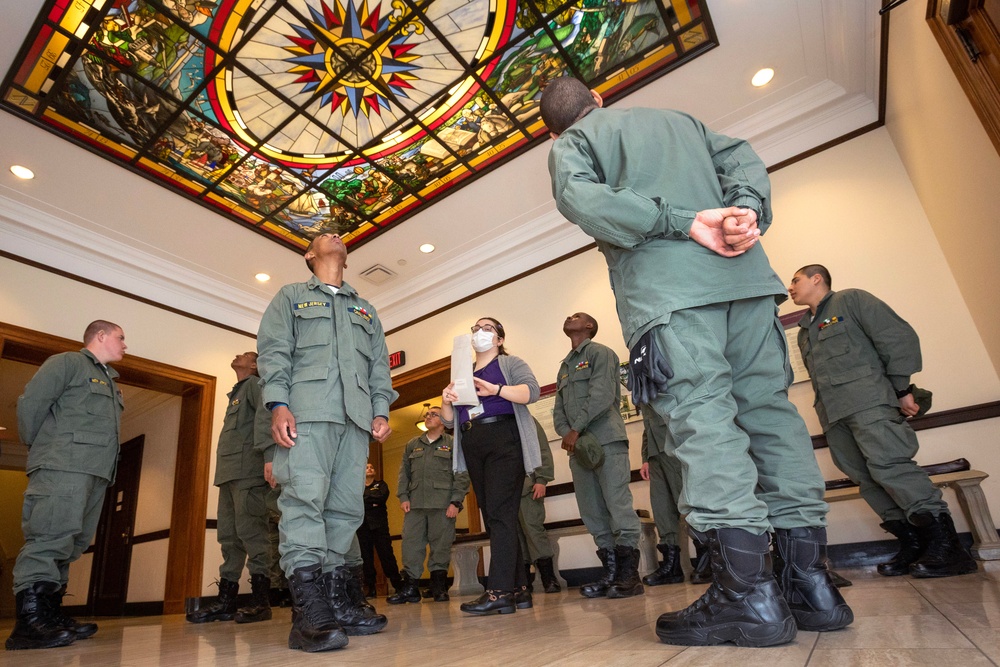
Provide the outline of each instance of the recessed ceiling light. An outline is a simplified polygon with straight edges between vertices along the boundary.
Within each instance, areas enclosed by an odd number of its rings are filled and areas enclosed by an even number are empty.
[[[270,275],[265,273],[259,273],[255,275],[255,277],[259,282],[266,282],[270,280]]]
[[[754,75],[751,81],[752,85],[756,87],[762,87],[771,81],[774,76],[774,70],[770,68],[763,68]]]
[[[35,175],[33,171],[26,167],[19,165],[14,165],[10,167],[10,171],[17,177],[22,179],[27,180],[33,179]]]
[[[436,246],[429,244],[424,244],[419,247],[419,250],[423,253],[428,254],[434,252]]]

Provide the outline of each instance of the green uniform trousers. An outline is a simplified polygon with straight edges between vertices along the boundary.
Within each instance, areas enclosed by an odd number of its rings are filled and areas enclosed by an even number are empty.
[[[454,542],[456,520],[446,517],[446,509],[412,509],[403,516],[402,539],[402,551],[403,569],[414,581],[423,575],[425,558],[429,545],[430,551],[427,561],[427,571],[443,570],[447,571],[450,564],[450,549]]]
[[[640,523],[633,507],[633,500],[629,485],[630,481],[630,466],[627,441],[604,444],[604,463],[592,471],[578,464],[574,455],[570,457],[570,468],[574,484],[576,497],[582,520],[593,537],[598,548],[612,550],[617,546],[637,548],[640,537]]]
[[[217,538],[222,548],[223,562],[220,567],[220,578],[238,582],[245,564],[251,575],[260,574],[269,576],[267,511],[266,496],[270,488],[266,484],[242,488],[240,479],[220,484],[219,491],[217,522]]]
[[[91,474],[41,469],[30,473],[22,510],[22,529],[25,542],[18,555],[13,569],[14,595],[37,582],[52,582],[67,585],[70,564],[78,559],[89,546],[98,527],[108,480]]]
[[[283,489],[277,503],[282,516],[279,522],[281,565],[288,577],[297,569],[319,564],[327,572],[343,564],[364,514],[363,495],[365,466],[367,461],[369,434],[351,423],[306,422],[297,424],[297,437],[293,448],[276,447],[273,462],[273,474]]]
[[[928,512],[935,516],[949,513],[947,505],[943,500],[941,491],[931,483],[926,472],[913,461],[918,449],[918,442],[915,433],[897,408],[885,405],[863,410],[835,422],[825,433],[834,464],[859,486],[861,496],[884,521],[905,520],[915,513]]]
[[[677,546],[680,521],[679,498],[682,485],[682,467],[676,457],[665,454],[656,454],[648,457],[649,471],[649,487],[651,507],[659,538],[659,544]]]
[[[521,496],[519,511],[519,537],[522,558],[527,562],[534,562],[540,559],[552,558],[554,554],[544,526],[546,516],[545,512],[544,497],[537,500],[532,498],[533,489]]]
[[[269,488],[265,496],[267,511],[268,543],[268,571],[271,587],[280,589],[287,588],[287,581],[280,565],[280,554],[279,550],[280,534],[278,526],[281,516],[277,503],[282,488],[278,485],[273,488]]]
[[[825,527],[828,506],[824,499],[824,484],[804,421],[786,396],[791,374],[784,331],[777,314],[774,297],[769,296],[701,306],[672,312],[667,322],[655,329],[657,344],[675,373],[665,390],[650,405],[667,422],[675,454],[684,469],[679,508],[694,529],[701,531],[734,526],[759,535],[772,528]]]

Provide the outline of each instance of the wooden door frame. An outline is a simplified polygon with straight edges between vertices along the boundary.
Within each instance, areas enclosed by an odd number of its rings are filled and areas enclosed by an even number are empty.
[[[181,411],[173,494],[164,600],[164,614],[183,613],[186,598],[201,595],[205,544],[209,477],[212,448],[212,427],[216,390],[216,377],[127,354],[121,361],[113,365],[120,375],[119,381],[125,384],[181,397]],[[0,322],[0,358],[39,366],[50,355],[82,349],[80,342]]]

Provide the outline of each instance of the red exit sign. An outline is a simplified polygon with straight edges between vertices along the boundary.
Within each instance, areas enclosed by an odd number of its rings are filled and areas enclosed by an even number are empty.
[[[398,351],[390,354],[388,358],[389,362],[389,366],[390,370],[398,368],[405,365],[405,351]]]

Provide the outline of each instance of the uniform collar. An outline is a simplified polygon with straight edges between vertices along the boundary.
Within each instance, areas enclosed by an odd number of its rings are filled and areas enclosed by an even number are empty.
[[[329,294],[330,292],[326,290],[326,284],[319,279],[314,275],[312,275],[306,284],[311,289],[317,289]],[[344,280],[341,285],[338,289],[338,294],[342,294],[350,296],[357,296],[357,291]]]
[[[570,353],[565,357],[564,361],[568,361],[572,357],[577,354],[581,353],[585,348],[593,342],[593,339],[589,338],[586,338],[576,347],[572,349]]]
[[[825,308],[828,302],[835,293],[832,290],[826,294],[817,305],[816,314],[812,315],[808,309],[798,323],[798,327],[807,328],[811,325],[811,323],[819,319],[820,315]]]
[[[97,367],[101,369],[107,374],[109,378],[114,379],[120,375],[113,368],[100,362],[90,350],[86,348],[82,348],[80,352],[90,359]]]

